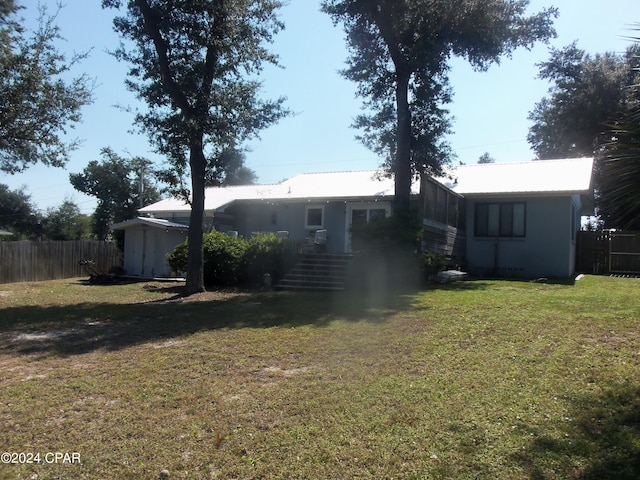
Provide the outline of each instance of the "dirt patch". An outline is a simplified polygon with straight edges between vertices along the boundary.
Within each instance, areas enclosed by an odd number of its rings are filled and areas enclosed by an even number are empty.
[[[168,340],[163,342],[150,344],[149,346],[154,349],[158,349],[176,347],[184,344],[186,342],[183,340]]]
[[[50,332],[25,333],[15,334],[11,336],[11,341],[20,343],[23,342],[34,342],[49,341],[61,338],[69,334],[68,332],[60,331],[54,331]]]
[[[304,367],[287,369],[283,369],[275,366],[270,366],[272,367],[267,367],[261,370],[261,373],[267,375],[271,375],[287,377],[291,377],[307,372],[309,369],[309,367]]]

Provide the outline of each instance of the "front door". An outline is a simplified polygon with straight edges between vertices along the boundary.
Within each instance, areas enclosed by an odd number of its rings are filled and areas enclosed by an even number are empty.
[[[390,215],[391,209],[390,203],[386,202],[371,202],[363,203],[347,203],[347,216],[345,240],[345,252],[349,253],[352,251],[351,242],[351,230],[353,225],[357,225],[367,223],[375,218],[385,217]]]

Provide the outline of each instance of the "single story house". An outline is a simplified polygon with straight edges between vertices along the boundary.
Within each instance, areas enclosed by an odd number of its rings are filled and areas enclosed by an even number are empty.
[[[248,238],[259,232],[280,232],[290,239],[303,242],[311,237],[317,230],[326,231],[326,252],[331,253],[351,252],[351,224],[359,222],[366,222],[375,216],[388,216],[391,212],[394,189],[394,181],[374,170],[361,171],[331,172],[301,174],[277,184],[218,187],[207,188],[205,192],[204,231],[215,229]],[[170,276],[172,272],[164,257],[186,238],[190,215],[190,204],[178,198],[169,198],[140,209],[138,218],[113,225],[112,228],[125,230],[124,268],[127,274],[137,276]],[[415,181],[412,187],[413,200],[418,204],[420,181]]]
[[[471,274],[532,278],[544,277],[567,278],[574,275],[576,262],[576,237],[581,225],[581,216],[594,215],[592,175],[593,158],[570,159],[535,161],[520,163],[500,163],[457,166],[449,170],[447,177],[438,180],[423,178],[423,199],[425,238],[427,244],[437,244],[440,238],[441,251],[455,258],[455,263],[463,264]]]
[[[576,235],[580,227],[580,216],[593,214],[592,159],[573,159],[461,166],[451,167],[442,178],[425,177],[412,185],[412,198],[424,218],[424,248],[444,252],[453,264],[461,265],[474,274],[525,277],[571,277],[575,270]],[[291,239],[303,242],[318,230],[326,232],[326,250],[330,253],[351,253],[351,225],[391,213],[395,182],[375,170],[300,174],[278,184],[206,188],[204,229],[225,231],[247,238],[258,232],[280,232]],[[168,276],[172,274],[164,256],[186,238],[190,213],[189,203],[171,197],[138,210],[141,217],[114,225],[112,229],[125,229],[125,269],[128,274],[144,276]]]

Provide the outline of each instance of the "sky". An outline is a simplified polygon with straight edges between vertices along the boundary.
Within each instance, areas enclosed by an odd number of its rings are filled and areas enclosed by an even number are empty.
[[[355,97],[356,85],[340,76],[339,71],[344,68],[347,52],[343,29],[319,10],[320,0],[291,0],[279,13],[286,26],[270,49],[280,57],[281,68],[267,68],[263,75],[263,98],[287,97],[286,106],[296,114],[264,131],[247,145],[246,166],[255,171],[260,183],[276,183],[300,173],[376,169],[381,161],[354,138],[357,132],[349,126],[361,110],[361,100]],[[554,23],[558,36],[547,45],[539,44],[530,51],[521,49],[484,72],[476,72],[462,59],[452,59],[450,81],[454,94],[449,109],[453,117],[453,133],[447,137],[458,162],[474,164],[485,151],[498,162],[529,161],[535,157],[526,140],[529,127],[528,114],[547,92],[550,84],[538,78],[538,63],[549,59],[549,47],[561,48],[573,42],[588,53],[622,52],[629,46],[634,22],[640,22],[640,5],[637,0],[530,0],[530,13],[552,6],[559,8],[559,16]],[[57,48],[68,54],[89,51],[89,57],[75,68],[75,75],[86,73],[95,78],[94,103],[82,109],[83,120],[70,135],[83,141],[64,169],[36,165],[16,175],[0,174],[0,181],[13,189],[25,188],[36,208],[43,211],[56,207],[66,200],[74,201],[83,213],[92,214],[96,200],[74,190],[69,181],[69,173],[80,173],[89,161],[100,159],[100,149],[109,147],[122,156],[144,156],[161,165],[164,159],[155,154],[145,135],[134,132],[133,115],[120,107],[145,108],[124,85],[128,68],[108,53],[118,47],[119,37],[112,27],[113,11],[100,9],[101,0],[65,0],[56,20],[64,40]],[[37,0],[17,0],[27,8],[21,12],[27,26],[33,26],[37,13]],[[41,0],[53,12],[58,0]]]

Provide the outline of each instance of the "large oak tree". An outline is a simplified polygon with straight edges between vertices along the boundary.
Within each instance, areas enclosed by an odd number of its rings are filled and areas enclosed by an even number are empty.
[[[359,83],[358,94],[365,99],[365,106],[370,112],[357,117],[355,125],[363,129],[362,139],[366,145],[389,159],[390,169],[395,178],[395,202],[398,209],[409,209],[411,178],[415,172],[438,172],[451,154],[443,136],[451,129],[445,106],[451,99],[448,78],[449,60],[453,55],[464,57],[478,69],[485,69],[519,46],[530,48],[537,41],[546,40],[555,34],[551,22],[557,12],[552,8],[530,16],[526,14],[528,0],[323,0],[323,8],[335,21],[344,23],[350,54],[344,76]]]
[[[276,16],[280,0],[103,0],[103,7],[120,8],[125,5],[126,11],[114,21],[115,28],[126,40],[116,52],[117,57],[130,63],[128,86],[147,104],[148,110],[137,115],[136,121],[149,136],[159,152],[167,156],[178,179],[189,173],[191,177],[191,214],[189,231],[186,294],[204,291],[202,249],[205,181],[211,181],[210,172],[220,171],[217,164],[224,150],[236,147],[244,140],[277,121],[287,113],[282,106],[283,99],[264,101],[259,98],[260,83],[257,78],[264,63],[277,64],[277,59],[265,46],[283,26]]]
[[[92,101],[92,82],[86,74],[70,79],[70,71],[86,54],[75,55],[67,59],[56,47],[56,43],[62,39],[59,28],[55,25],[55,15],[49,15],[44,7],[40,9],[39,24],[35,31],[27,32],[21,22],[19,8],[14,0],[0,0],[0,170],[11,174],[23,171],[31,165],[39,162],[53,166],[64,166],[68,160],[70,152],[77,147],[79,140],[68,138],[68,130],[81,120],[81,108]]]
[[[607,124],[614,122],[633,100],[633,90],[628,87],[638,82],[637,63],[638,45],[630,46],[624,54],[609,52],[602,54],[591,55],[579,48],[575,42],[561,49],[552,49],[548,60],[539,64],[539,78],[547,80],[551,83],[548,94],[535,105],[528,118],[532,121],[528,136],[528,141],[539,159],[545,159],[594,156],[602,145],[610,140]]]

